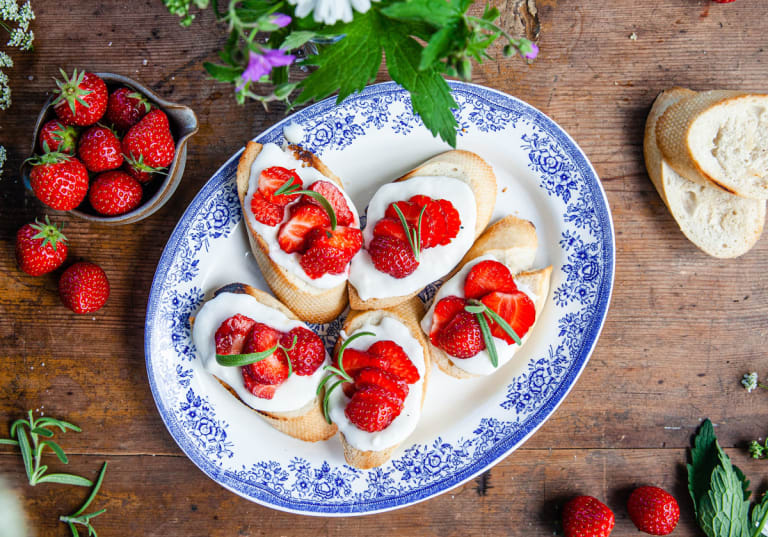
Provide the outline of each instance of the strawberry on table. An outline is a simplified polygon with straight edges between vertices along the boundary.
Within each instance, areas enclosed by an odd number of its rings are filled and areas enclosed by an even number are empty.
[[[675,529],[680,517],[680,507],[674,497],[659,487],[651,486],[644,486],[636,489],[632,492],[628,501],[627,508],[630,518],[640,531],[653,535],[668,535]]]
[[[62,210],[70,210],[76,208],[84,199],[88,190],[88,172],[82,162],[75,158],[65,154],[56,152],[52,152],[30,159],[33,167],[30,173],[30,184],[34,193],[39,200],[53,209]]]
[[[286,351],[291,362],[294,372],[300,376],[312,375],[325,361],[325,349],[322,341],[319,336],[307,328],[301,327],[296,327],[281,336],[280,340],[280,344]],[[294,337],[296,340],[294,345]]]
[[[40,148],[44,153],[53,152],[59,152],[71,155],[75,155],[77,145],[78,129],[71,125],[64,125],[60,120],[50,120],[41,127],[39,135],[39,142]]]
[[[60,277],[58,286],[60,297],[65,306],[78,314],[91,313],[100,309],[108,299],[110,290],[108,280],[105,273],[98,265],[88,262],[79,262],[68,267]]]
[[[43,224],[38,219],[33,223],[22,226],[17,232],[15,250],[16,258],[19,268],[24,272],[33,276],[37,276],[48,273],[61,266],[67,255],[67,239],[61,232],[60,226],[51,223],[47,215]]]
[[[330,228],[330,220],[325,210],[319,205],[301,203],[291,207],[291,216],[286,222],[282,224],[278,232],[278,243],[282,250],[288,253],[299,252],[303,253],[308,247],[306,239],[310,231],[315,228]]]
[[[458,358],[471,358],[487,347],[482,336],[480,325],[475,315],[469,312],[462,310],[455,314],[453,318],[437,335],[437,341],[436,345],[452,356]]]
[[[510,293],[518,290],[513,277],[508,267],[498,261],[492,260],[484,260],[474,265],[469,272],[466,277],[464,285],[464,293],[467,299],[475,298],[479,299],[491,292],[498,291],[505,293]]]
[[[145,115],[151,110],[151,104],[143,95],[136,91],[126,87],[121,87],[109,94],[106,115],[107,120],[113,124],[118,129],[124,132],[137,123]]]
[[[63,81],[55,80],[58,88],[55,92],[58,96],[53,102],[53,110],[63,123],[84,126],[91,125],[99,121],[106,111],[108,98],[106,85],[102,79],[95,74],[75,69],[72,76],[68,77],[64,71],[60,69]]]
[[[481,299],[482,303],[495,312],[506,321],[515,332],[519,338],[523,338],[535,321],[536,315],[535,305],[527,295],[520,291],[514,291],[510,293],[505,293],[496,291],[488,294]],[[489,317],[488,322],[492,336],[505,340],[509,345],[515,341],[499,324]]]
[[[106,127],[98,126],[94,126],[85,130],[81,135],[78,144],[78,155],[88,170],[92,172],[100,172],[119,168],[123,163],[123,159],[121,143],[114,132]]]
[[[608,537],[615,524],[615,517],[612,511],[605,505],[594,497],[588,496],[578,496],[566,503],[563,509],[562,520],[565,537]]]
[[[414,272],[418,267],[419,263],[415,258],[413,251],[409,243],[391,236],[374,236],[368,247],[368,251],[375,268],[380,271],[390,275],[396,278],[403,278]]]
[[[171,134],[168,119],[165,113],[160,108],[151,111],[127,132],[122,141],[122,151],[130,165],[138,170],[151,173],[162,170],[172,163],[175,152],[175,143]]]
[[[128,212],[139,206],[143,193],[140,183],[126,173],[119,171],[108,171],[97,176],[90,188],[88,195],[89,201],[94,210],[100,214],[108,216],[120,215]]]

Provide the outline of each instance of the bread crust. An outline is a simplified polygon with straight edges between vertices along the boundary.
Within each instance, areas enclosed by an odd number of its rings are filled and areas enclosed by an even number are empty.
[[[419,176],[446,176],[461,180],[471,188],[475,196],[477,216],[475,230],[475,238],[479,237],[487,226],[490,220],[495,207],[497,188],[496,177],[490,164],[473,152],[462,150],[453,150],[432,157],[417,167],[394,181],[398,182]],[[354,310],[387,309],[405,301],[419,294],[421,289],[409,294],[383,298],[362,299],[352,283],[348,285],[350,307]]]
[[[424,313],[424,305],[418,297],[414,297],[392,308],[380,310],[357,311],[351,310],[343,326],[343,331],[349,335],[369,321],[375,322],[384,317],[391,317],[405,325],[411,334],[419,343],[423,350],[425,364],[421,405],[423,406],[428,386],[429,375],[431,370],[431,360],[428,343],[418,323]],[[349,465],[362,469],[368,469],[382,465],[389,460],[400,444],[395,445],[379,451],[368,451],[360,450],[350,445],[346,440],[343,433],[340,433],[345,459]],[[334,350],[335,355],[343,342],[340,337]]]
[[[248,142],[238,164],[236,178],[238,195],[243,213],[251,250],[265,280],[277,297],[303,321],[314,323],[326,323],[338,317],[345,309],[348,303],[346,282],[329,289],[319,289],[308,284],[273,261],[269,254],[269,246],[253,227],[246,216],[247,212],[245,201],[249,186],[252,163],[260,153],[263,146],[256,142]],[[313,167],[340,187],[344,188],[340,179],[327,168],[317,156],[296,145],[289,145],[288,149],[296,159],[302,161],[306,167]]]
[[[322,441],[332,437],[337,431],[337,425],[327,423],[324,417],[321,404],[322,400],[320,395],[300,409],[288,412],[268,412],[254,409],[247,405],[237,394],[235,390],[220,378],[215,377],[228,391],[242,403],[262,417],[265,421],[278,430],[297,439],[310,442]],[[234,283],[225,286],[215,291],[214,296],[224,292],[243,294],[248,294],[264,305],[277,310],[293,320],[300,320],[296,315],[278,300],[266,293],[246,284]]]

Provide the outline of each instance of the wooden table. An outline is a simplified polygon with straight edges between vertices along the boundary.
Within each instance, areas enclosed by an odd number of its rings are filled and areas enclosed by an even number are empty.
[[[768,393],[747,394],[738,382],[745,371],[768,372],[765,342],[768,336],[768,280],[764,277],[768,238],[739,260],[719,261],[700,252],[682,236],[647,177],[642,158],[642,132],[649,107],[658,91],[677,84],[695,88],[768,89],[768,46],[764,0],[740,0],[723,6],[706,0],[616,0],[609,2],[540,0],[541,56],[531,68],[511,59],[476,67],[474,81],[521,97],[560,123],[590,156],[607,192],[616,229],[617,269],[612,305],[599,344],[575,388],[555,414],[525,445],[481,477],[429,501],[390,513],[356,518],[324,519],[289,515],[242,500],[205,476],[181,453],[161,422],[147,383],[143,349],[144,311],[157,260],[175,223],[203,183],[243,143],[283,117],[279,106],[267,113],[256,102],[237,107],[228,86],[208,80],[201,67],[225,41],[224,31],[215,31],[210,14],[200,17],[191,29],[182,29],[157,0],[136,3],[114,0],[63,4],[53,0],[35,0],[35,53],[14,53],[13,107],[0,115],[0,141],[11,153],[0,188],[0,274],[0,435],[7,435],[6,425],[30,408],[80,424],[85,431],[61,438],[71,456],[70,470],[94,477],[103,460],[111,464],[95,507],[109,510],[94,522],[101,535],[378,535],[507,535],[548,536],[557,531],[562,503],[575,494],[591,494],[607,502],[617,515],[616,536],[635,534],[624,505],[633,486],[652,483],[673,492],[681,504],[682,518],[675,536],[697,535],[683,474],[690,437],[705,416],[715,421],[720,441],[757,487],[765,486],[768,465],[748,459],[745,443],[768,432]],[[200,132],[192,138],[184,182],[169,204],[148,220],[122,228],[93,225],[63,214],[72,256],[100,263],[110,277],[113,291],[106,307],[94,315],[76,316],[59,304],[55,275],[33,278],[18,271],[13,258],[14,234],[20,226],[45,212],[25,191],[15,171],[28,150],[34,119],[52,86],[58,68],[116,72],[141,80],[166,98],[193,106],[201,121]],[[0,470],[20,496],[39,535],[68,535],[56,517],[73,511],[88,493],[83,489],[51,485],[32,488],[25,483],[20,456],[8,447],[0,449]]]

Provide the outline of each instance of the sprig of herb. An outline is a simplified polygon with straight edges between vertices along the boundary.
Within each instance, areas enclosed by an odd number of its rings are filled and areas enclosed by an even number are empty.
[[[297,336],[294,335],[291,347],[285,347],[278,342],[272,347],[264,351],[252,353],[238,354],[228,355],[216,354],[216,360],[218,364],[227,367],[240,367],[259,362],[270,357],[279,349],[283,351],[286,357],[289,370],[288,377],[293,373],[292,364],[288,352],[292,350],[295,346],[297,341]]]
[[[353,383],[354,380],[346,371],[343,364],[343,358],[344,352],[351,342],[360,337],[365,336],[370,336],[375,337],[376,334],[372,332],[359,332],[352,335],[345,340],[339,348],[338,357],[338,368],[330,365],[324,366],[324,370],[328,371],[330,374],[323,378],[319,384],[316,393],[318,396],[330,379],[340,377],[342,377],[325,390],[322,407],[324,416],[328,424],[332,423],[329,414],[328,408],[330,395],[339,385],[345,382]]]
[[[409,226],[404,215],[398,205],[398,203],[393,204],[394,209],[398,216],[405,232],[414,255],[415,261],[420,262],[421,238],[422,217],[426,209],[426,205],[422,206],[417,223],[416,229],[409,228]]]
[[[498,354],[486,315],[499,325],[518,345],[522,345],[522,341],[513,328],[497,313],[480,301],[475,299],[470,299],[464,309],[468,312],[475,314],[481,329],[481,332],[486,345],[491,363],[494,367],[498,367]]]
[[[63,515],[58,518],[62,522],[67,523],[72,533],[73,537],[79,537],[79,533],[75,525],[78,524],[85,526],[88,530],[88,536],[97,537],[97,533],[90,520],[104,513],[107,509],[102,509],[89,514],[83,514],[97,494],[102,484],[107,466],[107,462],[104,462],[96,482],[87,499],[76,512],[69,515]]]
[[[331,229],[335,230],[337,226],[337,218],[333,207],[327,199],[321,193],[310,190],[304,190],[299,187],[298,184],[293,182],[293,178],[290,178],[274,192],[273,196],[286,195],[307,195],[315,199],[327,213],[331,224]]]

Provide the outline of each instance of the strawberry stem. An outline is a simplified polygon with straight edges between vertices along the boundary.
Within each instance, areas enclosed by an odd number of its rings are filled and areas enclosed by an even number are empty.
[[[92,90],[87,90],[80,87],[84,79],[85,71],[81,71],[78,75],[78,70],[75,68],[71,79],[63,69],[59,69],[64,81],[54,80],[57,86],[59,95],[52,103],[54,107],[65,99],[73,115],[76,113],[76,102],[87,108],[91,105],[81,98],[92,93]]]
[[[30,227],[39,232],[32,237],[34,239],[42,239],[41,247],[45,247],[49,243],[55,252],[59,243],[67,244],[66,243],[68,239],[61,231],[61,225],[56,225],[51,223],[48,216],[46,215],[44,224],[36,219],[35,223],[30,225]]]

